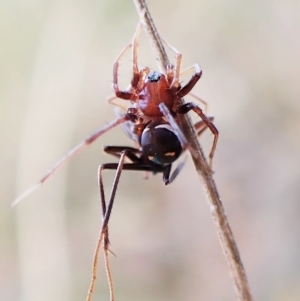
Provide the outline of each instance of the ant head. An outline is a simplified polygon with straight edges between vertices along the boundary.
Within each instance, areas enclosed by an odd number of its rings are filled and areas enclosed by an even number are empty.
[[[141,146],[143,151],[143,155],[153,162],[160,165],[169,164],[173,163],[180,155],[182,151],[182,147],[180,142],[172,127],[168,123],[162,122],[151,122],[144,130],[141,137]]]

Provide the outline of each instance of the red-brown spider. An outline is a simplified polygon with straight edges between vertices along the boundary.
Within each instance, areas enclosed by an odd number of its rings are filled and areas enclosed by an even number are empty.
[[[142,123],[164,119],[171,125],[183,148],[188,148],[193,152],[175,119],[177,114],[185,114],[192,110],[199,116],[214,135],[213,144],[209,156],[209,163],[211,167],[217,143],[218,137],[218,131],[212,122],[197,105],[191,102],[180,105],[180,99],[190,93],[190,95],[206,105],[204,101],[190,92],[202,75],[202,71],[197,64],[180,73],[181,60],[182,56],[174,47],[168,45],[176,55],[176,61],[174,66],[172,65],[167,66],[166,74],[160,72],[152,71],[147,67],[140,69],[138,67],[138,41],[141,24],[139,24],[135,33],[133,41],[120,53],[113,65],[113,89],[116,95],[108,100],[110,103],[125,108],[114,102],[115,98],[119,98],[131,101],[132,107],[127,108],[127,113],[113,121],[105,127],[98,130],[72,149],[62,158],[34,185],[29,188],[13,201],[12,206],[16,205],[19,202],[38,188],[62,166],[66,162],[85,147],[89,145],[109,130],[129,120],[133,121],[142,118]],[[118,84],[118,76],[119,62],[127,50],[132,47],[133,49],[132,53],[133,63],[133,75],[130,87],[126,90],[120,90]],[[181,87],[179,80],[181,74],[194,70],[196,71],[187,84]]]
[[[139,69],[138,64],[138,42],[140,29],[141,25],[138,26],[132,42],[126,47],[117,58],[113,66],[113,89],[117,98],[131,101],[133,105],[137,107],[142,114],[144,119],[154,120],[157,118],[165,117],[175,131],[183,145],[189,144],[186,140],[173,117],[176,117],[177,114],[185,114],[192,110],[201,118],[214,135],[214,141],[209,156],[209,163],[211,167],[217,143],[218,137],[218,130],[207,116],[203,112],[199,106],[192,102],[190,102],[180,105],[180,99],[190,93],[193,88],[203,74],[198,64],[196,64],[184,72],[194,70],[195,72],[191,79],[182,87],[179,81],[182,55],[173,47],[169,45],[170,49],[176,53],[176,60],[175,65],[168,65],[165,74],[157,71],[152,71],[147,67]],[[132,46],[133,74],[130,87],[126,90],[119,90],[118,77],[119,63],[123,55]],[[200,102],[204,102],[194,95]],[[114,98],[108,100],[113,103]]]

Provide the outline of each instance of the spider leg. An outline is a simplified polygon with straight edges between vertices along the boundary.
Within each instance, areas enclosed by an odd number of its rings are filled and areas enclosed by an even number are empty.
[[[115,94],[117,98],[121,98],[126,100],[130,100],[134,99],[135,93],[132,92],[132,89],[126,90],[124,91],[119,89],[118,82],[118,75],[119,63],[122,58],[127,51],[132,47],[132,43],[131,43],[127,45],[119,55],[115,61],[113,65],[113,89]],[[133,77],[137,76],[134,73]],[[131,81],[134,81],[134,77],[133,80]]]
[[[187,84],[180,89],[177,93],[177,95],[180,99],[181,98],[188,94],[193,88],[200,78],[202,74],[202,70],[200,68],[198,64],[193,65],[190,69],[194,68],[195,72],[194,74]]]
[[[172,183],[177,177],[180,172],[184,166],[187,158],[186,158],[178,164],[176,168],[172,173],[168,180],[169,181],[165,181],[166,186],[167,185]],[[207,125],[202,120],[194,124],[194,126],[197,132],[197,136],[199,136],[207,129]],[[213,121],[213,117],[209,117],[207,118],[211,121]],[[185,150],[187,149],[183,149],[183,153]],[[171,171],[170,169],[169,173],[170,175],[170,171]]]
[[[198,158],[196,159],[200,160],[195,151],[190,145],[175,119],[172,115],[171,113],[164,103],[160,103],[159,106],[160,110],[163,114],[172,127],[181,143],[183,149],[189,149],[189,150],[193,157]],[[210,122],[210,120],[203,114],[202,110],[202,114],[206,117],[206,122],[203,120],[206,125],[210,128],[215,126]],[[207,165],[204,161],[201,160],[202,166],[209,172],[211,172],[211,167]],[[182,108],[184,105],[177,108],[178,112],[176,110],[176,113],[185,114],[179,110]]]
[[[207,112],[207,108],[208,106],[206,101],[205,101],[197,95],[191,92],[189,92],[188,95],[192,96],[194,98],[200,102],[201,102],[204,107],[203,112],[204,110],[205,115]]]
[[[204,111],[206,114],[207,110],[207,103],[197,95],[191,92],[187,93],[191,96],[196,99],[203,104],[204,108]],[[179,76],[180,78],[186,73],[188,73],[194,70],[199,73],[199,66],[197,64],[198,68],[197,69],[196,65],[194,65],[190,67],[181,72]],[[201,71],[200,71],[201,74],[203,72]]]
[[[207,117],[199,107],[195,104],[191,102],[189,103],[183,104],[183,105],[177,108],[176,113],[183,114],[185,114],[191,110],[193,110],[202,120],[207,126],[210,130],[214,136],[213,144],[209,156],[209,162],[210,168],[212,165],[212,160],[215,152],[219,134],[217,129],[212,122],[210,118]]]
[[[75,155],[87,146],[91,144],[102,135],[118,125],[121,124],[126,121],[129,120],[129,116],[130,115],[126,114],[125,115],[118,118],[113,121],[104,127],[98,130],[87,138],[72,149],[53,166],[36,184],[30,187],[13,201],[11,205],[11,206],[15,206],[18,203],[23,199],[40,187],[41,187],[44,182],[49,178],[65,163]]]
[[[136,95],[137,95],[143,90],[144,84],[144,78],[148,75],[150,71],[149,67],[146,67],[139,69],[138,64],[138,58],[139,36],[141,29],[141,25],[142,27],[141,20],[138,24],[133,40],[132,45],[133,49],[132,51],[133,71],[133,77],[131,81],[131,86],[135,91]]]
[[[144,78],[145,74],[149,73],[149,68],[143,68],[139,71],[138,62],[138,43],[140,31],[142,26],[140,21],[137,26],[132,42],[126,46],[120,54],[115,61],[113,65],[113,89],[117,98],[128,100],[135,101],[138,96],[139,92],[143,87]],[[118,77],[119,63],[124,55],[131,47],[133,48],[132,53],[132,62],[133,60],[132,69],[133,74],[132,76],[131,85],[128,90],[120,90],[118,84]],[[114,100],[112,98],[111,102]]]
[[[204,120],[201,120],[197,122],[194,125],[194,126],[197,132],[197,136],[199,136],[207,129],[207,125],[202,121]],[[208,117],[208,118],[212,123],[214,119],[214,117]]]
[[[131,84],[133,87],[136,86],[139,78],[138,58],[138,48],[139,44],[138,44],[140,32],[141,30],[141,22],[139,22],[136,29],[132,43],[133,50],[132,51],[132,57],[133,65],[132,63],[133,71],[133,78]],[[134,81],[136,77],[137,81]]]
[[[175,57],[176,61],[174,66],[169,66],[166,68],[170,70],[168,70],[167,71],[168,77],[174,77],[170,86],[171,89],[175,89],[179,87],[180,83],[179,84],[180,71],[181,67],[182,55],[176,48],[171,45],[165,40],[162,37],[162,39],[167,46],[175,53]],[[170,74],[168,74],[169,73],[172,73],[171,69],[172,71],[173,69],[173,76]]]
[[[133,49],[132,53],[133,69],[133,74],[134,76],[131,83],[132,87],[133,87],[137,86],[139,79],[140,71],[138,67],[138,48],[139,44],[138,44],[140,32],[142,27],[142,24],[145,12],[145,9],[143,9],[140,14],[140,21],[139,21],[135,32],[134,35],[132,43],[131,42]],[[134,81],[135,77],[137,77],[137,81]]]
[[[207,126],[203,120],[201,120],[197,122],[194,125],[194,127],[197,133],[197,136],[200,136],[207,128]],[[212,122],[214,119],[214,117],[208,117],[208,119]],[[183,152],[187,149],[185,148],[183,148],[182,151]]]
[[[114,106],[119,108],[123,110],[121,111],[126,111],[127,109],[127,107],[123,106],[123,105],[116,102],[117,99],[118,101],[118,97],[115,95],[110,95],[112,96],[108,97],[107,102],[112,105],[114,105]]]

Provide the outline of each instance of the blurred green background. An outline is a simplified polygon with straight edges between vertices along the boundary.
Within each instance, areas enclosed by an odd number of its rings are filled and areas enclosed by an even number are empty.
[[[0,167],[0,226],[0,300],[43,301],[64,300],[81,301],[85,299],[91,275],[92,259],[101,220],[96,174],[99,163],[116,161],[102,152],[102,145],[131,144],[120,128],[110,132],[67,164],[41,188],[13,209],[9,207],[10,202],[25,189],[37,181],[62,155],[88,135],[115,118],[112,106],[106,103],[107,96],[111,95],[112,62],[131,39],[139,19],[132,1],[48,1],[3,1],[0,5],[0,138],[1,142]],[[215,178],[240,251],[255,300],[300,300],[300,136],[300,58],[300,2],[291,0],[241,1],[147,1],[161,35],[183,53],[183,68],[198,62],[203,69],[203,76],[193,91],[209,102],[209,115],[215,116],[215,123],[220,132],[220,138],[214,162]],[[110,225],[111,249],[117,255],[111,261],[117,300],[224,300],[235,300],[235,294],[207,204],[204,191],[189,159],[183,171],[172,185],[164,187],[160,174],[145,181],[141,172],[123,172]],[[108,300],[108,291],[101,253],[98,279],[93,300]],[[140,65],[155,67],[155,59],[144,33],[140,43]],[[121,84],[125,89],[131,78],[131,59],[129,53],[123,60],[120,72]],[[212,141],[212,135],[208,132],[200,138],[207,153]],[[105,185],[109,191],[114,172],[105,172]]]

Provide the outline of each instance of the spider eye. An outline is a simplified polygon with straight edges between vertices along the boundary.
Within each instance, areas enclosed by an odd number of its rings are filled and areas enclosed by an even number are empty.
[[[143,150],[143,154],[151,161],[155,163],[160,165],[169,164],[175,161],[180,155],[182,151],[182,147],[180,142],[177,136],[174,132],[171,126],[168,124],[155,123],[153,122],[143,131],[141,139],[141,145]]]
[[[158,72],[154,71],[155,72],[151,72],[148,76],[149,77],[147,77],[150,82],[158,82],[160,80],[161,76],[162,75]]]

